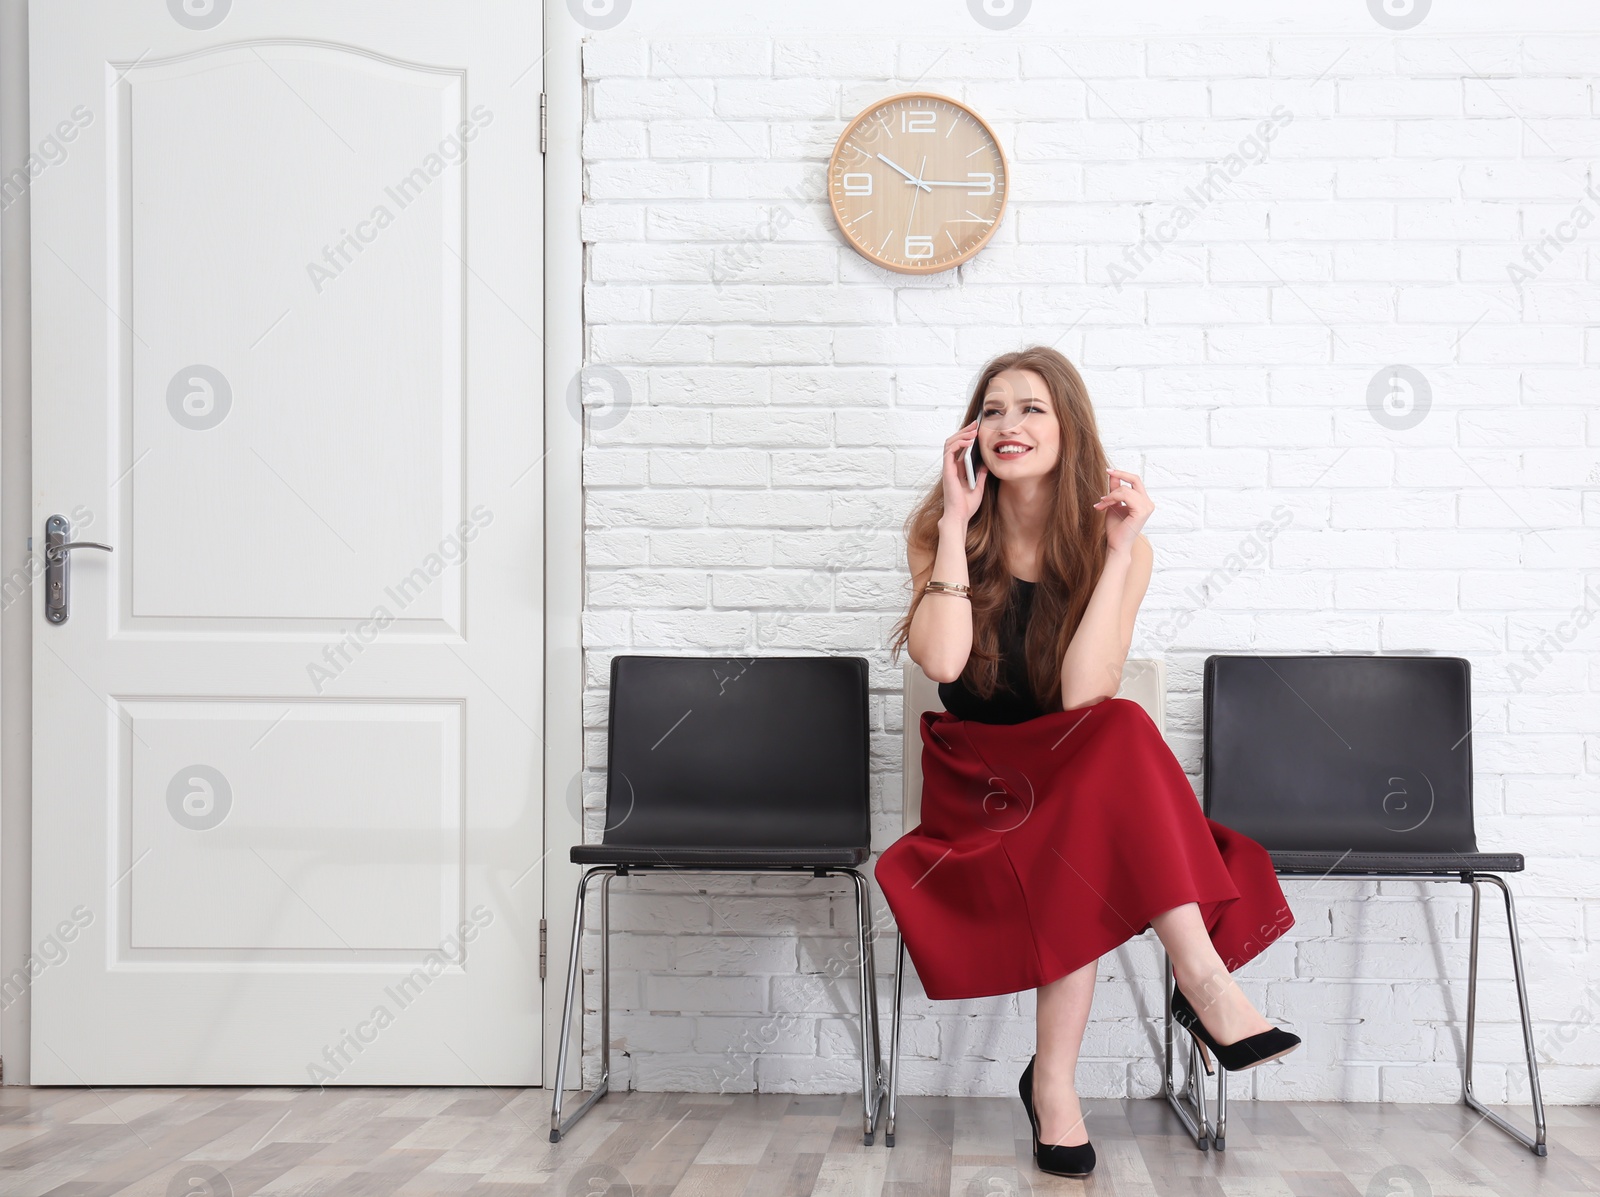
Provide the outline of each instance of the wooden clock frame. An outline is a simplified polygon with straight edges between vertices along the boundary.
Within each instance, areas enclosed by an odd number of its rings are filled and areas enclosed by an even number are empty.
[[[987,245],[1001,225],[1011,190],[1011,168],[1000,139],[991,125],[969,105],[950,96],[926,91],[913,91],[895,94],[873,102],[849,121],[836,142],[827,164],[827,186],[829,201],[837,225],[847,244],[865,259],[885,269],[903,274],[927,276],[953,269],[968,261]],[[887,106],[906,100],[926,100],[949,104],[970,116],[982,129],[994,146],[1001,170],[1000,203],[989,230],[956,258],[929,265],[909,265],[897,260],[887,260],[852,235],[846,222],[847,218],[860,219],[841,211],[841,192],[835,181],[843,177],[842,155],[847,141],[875,113]]]

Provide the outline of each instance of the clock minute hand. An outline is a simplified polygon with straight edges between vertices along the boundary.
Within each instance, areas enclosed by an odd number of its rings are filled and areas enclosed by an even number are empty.
[[[926,190],[931,190],[930,186],[888,158],[880,152],[876,156],[906,178],[910,182]]]

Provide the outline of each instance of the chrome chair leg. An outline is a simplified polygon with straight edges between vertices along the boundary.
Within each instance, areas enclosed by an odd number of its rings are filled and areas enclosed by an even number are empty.
[[[1216,1117],[1212,1125],[1211,1141],[1213,1149],[1217,1151],[1225,1150],[1226,1110],[1228,1083],[1228,1072],[1217,1064],[1216,1071]]]
[[[899,1037],[901,1018],[903,976],[906,956],[903,936],[897,932],[897,960],[894,975],[889,1047],[887,1107],[884,1126],[885,1144],[889,1147],[894,1147],[896,1096],[897,1092]]]
[[[877,1000],[877,986],[876,949],[877,929],[870,903],[870,888],[866,898],[864,935],[869,969],[869,988],[872,998],[871,1010],[874,1047],[874,1068],[877,1085],[874,1097],[875,1110],[882,1104],[887,1088],[885,1078],[880,1007]]]
[[[608,1093],[609,1071],[609,1049],[603,1046],[602,1073],[593,1092],[563,1123],[561,1114],[572,1017],[580,965],[581,940],[587,891],[591,879],[604,874],[601,891],[602,1016],[602,1043],[608,1044],[607,1026],[609,1001],[607,967],[607,912],[609,884],[616,874],[614,866],[597,866],[586,871],[578,883],[570,952],[567,986],[561,1028],[551,1114],[550,1142],[556,1143],[594,1103]]]
[[[883,1092],[874,962],[870,934],[870,892],[865,878],[854,869],[842,869],[853,879],[856,894],[857,934],[861,1008],[863,1100],[863,1144],[869,1146],[873,1143]]]
[[[601,1024],[600,1037],[602,1077],[609,1078],[610,1073],[609,996],[609,921],[610,887],[618,874],[613,870],[604,875],[600,888],[600,974],[601,986],[600,1019]]]
[[[1204,1073],[1193,1038],[1186,1030],[1183,1036],[1188,1044],[1188,1052],[1185,1083],[1180,1094],[1174,1074],[1176,1028],[1171,1011],[1171,999],[1175,982],[1170,957],[1164,950],[1164,1096],[1202,1152],[1212,1146],[1212,1134],[1208,1120],[1202,1077]],[[1219,1104],[1224,1098],[1225,1072],[1218,1066]]]
[[[872,1009],[875,1064],[874,1069],[875,1080],[874,1109],[875,1124],[881,1126],[887,1094],[883,1049],[882,1017],[878,997],[878,974],[876,962],[876,942],[880,934],[875,915],[870,904],[870,887],[866,915],[866,939],[869,963],[869,989],[872,999]]]
[[[1486,873],[1463,873],[1462,879],[1472,886],[1472,913],[1469,960],[1469,980],[1463,1072],[1463,1101],[1530,1149],[1536,1156],[1547,1156],[1546,1125],[1538,1074],[1534,1043],[1512,895],[1505,881],[1497,875]],[[1480,919],[1480,884],[1483,880],[1491,882],[1501,889],[1507,914],[1509,938],[1528,1068],[1536,1134],[1532,1136],[1489,1109],[1473,1094],[1472,1081]]]

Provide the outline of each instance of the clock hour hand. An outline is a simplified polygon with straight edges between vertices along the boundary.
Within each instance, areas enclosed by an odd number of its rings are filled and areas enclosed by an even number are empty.
[[[926,190],[931,190],[930,186],[888,158],[880,152],[876,156],[906,178],[910,182]]]

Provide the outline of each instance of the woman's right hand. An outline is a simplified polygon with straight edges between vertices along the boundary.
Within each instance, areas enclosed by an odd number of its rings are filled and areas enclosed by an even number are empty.
[[[944,494],[944,513],[965,528],[978,509],[986,491],[987,467],[982,462],[981,454],[975,456],[976,488],[969,489],[966,477],[965,455],[967,448],[977,437],[979,420],[975,419],[947,439],[944,446],[943,478]]]

